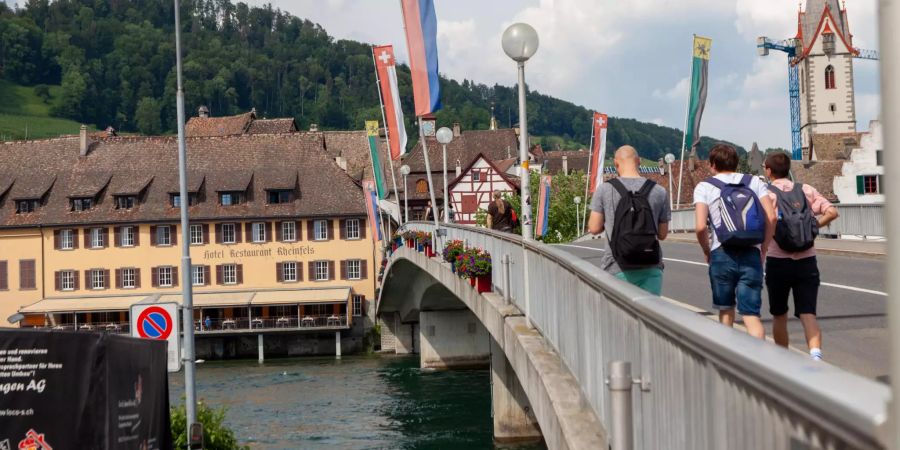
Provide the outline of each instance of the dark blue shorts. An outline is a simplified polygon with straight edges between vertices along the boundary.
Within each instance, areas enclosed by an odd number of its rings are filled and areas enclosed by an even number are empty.
[[[728,248],[720,247],[711,253],[709,272],[711,287],[713,295],[713,308],[720,310],[728,310],[736,307],[740,314],[746,316],[759,316],[761,307],[761,297],[763,285],[763,270],[760,251],[756,247],[744,248]]]

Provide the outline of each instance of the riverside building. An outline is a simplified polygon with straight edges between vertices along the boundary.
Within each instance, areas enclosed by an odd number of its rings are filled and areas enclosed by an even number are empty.
[[[335,352],[335,331],[343,331],[343,347],[353,350],[372,323],[368,316],[374,309],[377,251],[368,227],[362,189],[325,151],[321,133],[248,134],[187,138],[188,199],[180,198],[177,165],[177,140],[173,137],[92,137],[83,129],[79,137],[0,143],[0,320],[8,327],[6,318],[18,312],[25,316],[17,326],[128,333],[130,306],[136,303],[182,302],[180,204],[189,203],[191,266],[198,357],[233,356],[249,345],[249,354],[256,355],[256,334],[278,335],[265,343],[277,352],[291,355]],[[252,344],[243,343],[242,336],[252,340]]]

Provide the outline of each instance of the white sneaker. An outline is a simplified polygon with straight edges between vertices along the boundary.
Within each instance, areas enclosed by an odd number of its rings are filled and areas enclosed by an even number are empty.
[[[817,348],[810,350],[810,357],[815,361],[823,361],[823,355],[821,350]]]

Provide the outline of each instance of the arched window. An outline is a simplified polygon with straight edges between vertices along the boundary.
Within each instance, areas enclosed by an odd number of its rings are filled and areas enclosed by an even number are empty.
[[[427,181],[424,179],[418,179],[416,183],[416,192],[419,193],[426,193],[428,192],[428,188]]]
[[[835,89],[835,77],[834,68],[831,64],[825,68],[825,85],[826,89]]]

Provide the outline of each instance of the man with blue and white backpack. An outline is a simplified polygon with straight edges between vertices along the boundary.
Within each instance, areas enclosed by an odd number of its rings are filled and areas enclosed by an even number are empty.
[[[766,185],[758,177],[737,173],[739,157],[734,147],[719,143],[711,149],[709,161],[713,176],[698,184],[694,192],[697,238],[709,265],[709,274],[713,300],[713,308],[719,310],[719,322],[731,328],[735,319],[735,309],[740,313],[747,331],[752,336],[764,339],[765,331],[760,318],[761,301],[763,285],[763,265],[765,254],[774,233],[776,218],[774,205]]]

